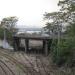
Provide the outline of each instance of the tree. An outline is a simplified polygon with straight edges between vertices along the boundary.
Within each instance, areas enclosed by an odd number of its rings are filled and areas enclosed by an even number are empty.
[[[14,16],[15,17],[9,17],[3,18],[1,22],[1,26],[6,29],[13,33],[17,30],[16,29],[15,26],[18,20],[18,18]]]
[[[61,30],[61,28],[60,27],[62,27],[63,24],[65,24],[65,25],[67,24],[69,27],[66,28],[70,28],[71,25],[73,25],[75,23],[75,1],[74,0],[61,0],[59,1],[58,6],[61,6],[61,9],[59,10],[59,12],[46,13],[44,15],[45,16],[45,19],[50,20],[52,19],[54,24],[53,25],[57,25],[58,30]],[[63,24],[62,23],[63,23]],[[66,24],[65,24],[66,23]]]
[[[67,22],[69,25],[70,25],[75,22],[75,1],[73,0],[61,0],[63,1],[59,1],[58,6],[62,6],[61,7],[60,11],[63,12],[63,21]]]
[[[45,15],[45,19],[50,20],[52,19],[53,21],[54,22],[50,24],[54,24],[52,25],[56,28],[54,30],[58,32],[58,43],[54,44],[56,43],[53,43],[53,47],[52,52],[53,60],[56,64],[60,65],[66,62],[68,64],[72,66],[72,64],[73,66],[75,62],[74,58],[75,60],[75,1],[73,0],[61,0],[63,1],[59,1],[58,6],[61,6],[61,10],[60,8],[59,12],[45,13],[44,17]],[[66,38],[69,38],[67,39],[61,39],[60,41],[60,33],[62,29],[62,25],[65,24],[66,25],[67,23],[67,30],[66,28],[67,34],[70,36]]]
[[[45,27],[43,28],[48,32],[49,36],[52,32],[53,34],[53,28],[52,23],[47,22]],[[51,33],[50,34],[50,32],[51,32]]]
[[[46,13],[44,14],[45,18],[45,19],[54,21],[46,24],[46,28],[51,30],[50,27],[52,28],[53,32],[53,34],[56,33],[58,34],[58,44],[60,41],[62,28],[62,17],[63,13],[61,12],[54,12],[50,13]],[[55,34],[55,36],[56,36],[56,35]],[[54,36],[53,35],[53,37],[54,37]]]
[[[60,35],[61,34],[61,31],[63,27],[63,24],[65,24],[66,30],[68,32],[68,34],[73,34],[73,31],[72,30],[74,30],[75,26],[74,24],[75,24],[75,1],[74,0],[61,0],[59,1],[58,6],[61,6],[61,9],[59,10],[59,12],[45,13],[44,17],[45,16],[45,19],[50,20],[52,19],[53,20],[53,23],[52,24],[54,25],[54,29],[56,32],[58,32],[58,42],[59,42],[61,36]],[[66,24],[67,24],[67,27],[66,27]],[[66,23],[66,24],[65,24]],[[72,28],[73,28],[73,29]],[[72,32],[72,33],[71,33]],[[74,33],[75,33],[75,32]]]
[[[4,30],[4,37],[3,44],[3,48],[8,48],[9,46],[7,40],[7,38],[10,43],[11,44],[13,43],[9,41],[12,41],[12,36],[17,30],[15,27],[16,24],[18,20],[17,17],[7,17],[2,19],[0,27]]]

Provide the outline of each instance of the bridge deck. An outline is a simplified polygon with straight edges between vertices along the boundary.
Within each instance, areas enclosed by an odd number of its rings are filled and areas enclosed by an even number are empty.
[[[39,36],[27,35],[16,35],[12,37],[17,38],[29,39],[40,40],[49,40],[53,38],[49,36],[43,36],[37,35]]]
[[[49,52],[48,52],[50,48],[48,47],[49,43],[50,42],[48,41],[53,39],[49,36],[38,36],[26,35],[15,35],[14,37],[13,35],[14,45],[14,50],[19,50],[20,45],[20,41],[21,39],[25,39],[25,52],[27,52],[29,48],[29,40],[42,40],[43,44],[43,46],[42,50],[44,51],[45,55],[48,55]]]

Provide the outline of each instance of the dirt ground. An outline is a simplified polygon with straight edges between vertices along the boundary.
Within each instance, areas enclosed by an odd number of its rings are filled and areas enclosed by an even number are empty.
[[[70,68],[65,68],[63,67],[59,68],[55,65],[53,64],[50,58],[50,57],[39,54],[27,54],[24,52],[20,51],[16,52],[8,50],[0,49],[0,75],[75,75],[75,70],[74,72],[75,69],[71,70]]]

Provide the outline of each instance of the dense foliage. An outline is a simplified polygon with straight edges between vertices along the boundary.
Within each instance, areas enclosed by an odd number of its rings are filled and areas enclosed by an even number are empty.
[[[17,30],[15,27],[18,20],[18,18],[14,16],[13,17],[9,17],[3,18],[1,22],[0,27],[5,29],[12,33],[12,34],[18,31]]]
[[[61,10],[60,8],[59,12],[48,13],[44,13],[46,14],[44,15],[47,20],[51,20],[51,19],[54,21],[49,23],[52,24],[55,28],[56,24],[57,26],[58,27],[53,29],[57,32],[57,38],[55,41],[54,38],[51,46],[51,50],[52,58],[54,62],[55,63],[60,66],[60,65],[65,64],[67,64],[69,66],[74,66],[75,62],[75,1],[73,0],[61,0],[63,1],[59,1],[58,5],[61,6]],[[63,27],[65,24],[66,32],[66,37],[60,38],[62,37],[61,34]],[[50,30],[49,25],[50,24],[45,24],[47,25],[46,28],[48,27]],[[61,26],[62,28],[60,28]],[[61,33],[60,31],[61,29]],[[50,26],[51,28],[51,25]]]
[[[54,43],[52,45],[52,51],[51,49],[52,53],[52,57],[53,61],[54,62],[59,66],[64,65],[62,64],[67,64],[69,66],[73,66],[75,62],[74,54],[75,52],[74,51],[75,47],[74,43],[75,45],[75,39],[74,41],[75,37],[74,39],[72,38],[66,40],[65,39],[61,40],[59,44],[58,45],[56,41],[54,41]]]
[[[7,30],[5,30],[6,32],[6,39],[8,40],[12,40],[12,33]],[[4,37],[4,29],[2,28],[0,28],[0,39],[2,39],[3,41]]]
[[[14,17],[7,17],[2,19],[0,26],[0,39],[4,40],[3,39],[5,38],[8,42],[10,42],[11,45],[12,41],[12,35],[16,33],[16,32],[19,30],[15,28],[16,24],[18,20],[17,17],[13,16]]]

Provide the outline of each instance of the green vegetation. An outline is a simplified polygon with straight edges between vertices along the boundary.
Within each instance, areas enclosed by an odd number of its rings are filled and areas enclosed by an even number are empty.
[[[0,39],[1,39],[5,38],[2,36],[4,36],[3,32],[3,28],[0,28]]]
[[[66,63],[66,65],[71,67],[75,66],[75,1],[73,0],[61,0],[63,1],[59,1],[58,6],[61,6],[61,10],[60,8],[59,12],[45,13],[44,15],[46,20],[48,20],[47,24],[46,22],[46,27],[45,28],[50,31],[52,31],[53,35],[54,38],[54,34],[56,36],[55,32],[56,34],[57,32],[57,39],[53,39],[53,41],[51,47],[51,53],[54,64],[55,63],[60,66],[65,65]],[[60,38],[62,37],[61,34],[62,36],[62,31],[65,26],[65,33],[66,37]],[[52,22],[49,22],[49,20],[52,20]]]
[[[17,17],[13,16],[14,17],[9,17],[3,18],[1,22],[0,27],[5,29],[12,33],[12,34],[18,31],[17,30],[15,27],[16,24],[18,20]]]
[[[7,40],[11,40],[12,36],[11,31],[10,33],[7,29],[6,31],[6,36]],[[2,39],[3,41],[4,37],[4,29],[2,28],[0,28],[0,39]]]
[[[55,46],[54,46],[52,51],[53,62],[55,62],[59,66],[63,65],[63,64],[65,65],[65,64],[67,64],[67,66],[70,66],[70,67],[74,65],[75,60],[74,60],[74,53],[73,52],[74,52],[74,49],[73,49],[74,48],[74,40],[73,39],[61,40],[59,44],[55,44]],[[56,47],[54,48],[54,47]],[[53,46],[53,45],[52,46]]]
[[[5,36],[6,41],[7,40],[11,45],[12,43],[12,35],[16,33],[18,31],[15,27],[17,21],[18,21],[17,17],[5,17],[7,18],[3,18],[0,25],[0,40],[1,38],[3,40]]]

